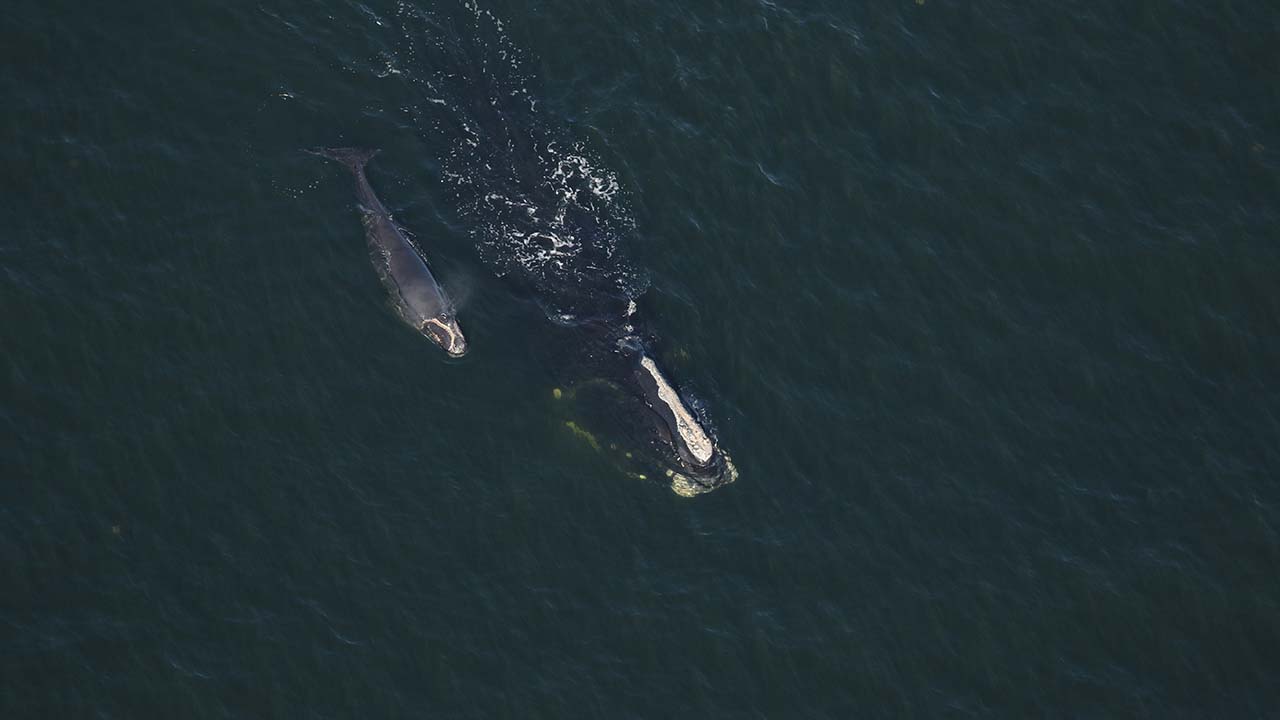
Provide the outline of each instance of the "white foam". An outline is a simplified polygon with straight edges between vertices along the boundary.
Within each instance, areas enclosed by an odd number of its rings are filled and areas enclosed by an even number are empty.
[[[462,33],[456,38],[437,35],[440,28],[449,24],[436,19],[437,11],[401,0],[395,9],[403,40],[394,54],[384,58],[383,76],[399,75],[426,89],[408,114],[424,132],[456,134],[442,162],[441,179],[453,192],[482,258],[500,275],[518,273],[549,294],[581,292],[585,288],[615,287],[632,297],[643,282],[623,261],[617,242],[636,228],[618,175],[605,167],[584,143],[564,139],[558,123],[548,124],[537,115],[541,105],[529,92],[529,77],[522,65],[523,53],[512,43],[503,20],[474,0],[465,0]],[[486,114],[476,116],[472,96],[478,93]],[[459,43],[468,46],[463,54],[454,45]],[[447,119],[432,104],[449,113]]]

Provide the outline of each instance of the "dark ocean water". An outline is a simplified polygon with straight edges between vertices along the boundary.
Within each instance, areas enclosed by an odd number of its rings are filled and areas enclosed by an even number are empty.
[[[659,0],[453,3],[15,3],[0,9],[0,138],[6,171],[0,209],[0,718],[763,717],[1280,717],[1280,10],[1267,2],[910,2]],[[473,84],[443,95],[424,81],[470,67],[504,73],[536,102],[538,126],[619,184],[613,211],[635,224],[625,240],[673,376],[701,403],[742,474],[735,484],[690,500],[629,476],[565,425],[575,409],[552,397],[567,336],[484,258],[484,218],[460,209],[448,178]],[[334,142],[383,147],[370,177],[456,295],[473,351],[455,363],[395,319],[366,257],[348,177],[299,149]]]

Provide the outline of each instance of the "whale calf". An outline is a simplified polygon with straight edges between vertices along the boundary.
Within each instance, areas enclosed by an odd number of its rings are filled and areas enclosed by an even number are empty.
[[[467,353],[468,345],[458,323],[452,302],[439,286],[423,257],[375,194],[365,174],[365,165],[379,150],[355,148],[319,148],[308,152],[342,163],[348,167],[355,177],[360,208],[371,260],[379,276],[404,320],[447,352],[451,357],[459,357]]]

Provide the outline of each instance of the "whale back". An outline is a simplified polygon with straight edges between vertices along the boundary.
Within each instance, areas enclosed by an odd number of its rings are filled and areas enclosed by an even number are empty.
[[[449,302],[419,251],[390,217],[366,210],[363,214],[371,262],[404,319],[417,328],[425,321],[452,311]]]

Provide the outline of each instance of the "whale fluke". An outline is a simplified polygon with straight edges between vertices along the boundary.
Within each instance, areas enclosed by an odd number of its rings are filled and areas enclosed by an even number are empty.
[[[345,165],[354,172],[358,173],[363,171],[364,167],[373,157],[379,153],[380,149],[344,147],[342,148],[316,148],[308,150],[309,153],[336,161]]]

